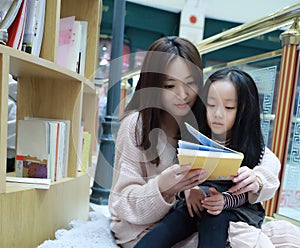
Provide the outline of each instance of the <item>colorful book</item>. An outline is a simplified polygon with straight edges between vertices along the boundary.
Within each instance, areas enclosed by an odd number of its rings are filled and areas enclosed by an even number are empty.
[[[16,172],[18,176],[33,178],[47,178],[48,174],[48,164],[47,166],[48,161],[46,160],[40,160],[36,157],[17,155],[16,158]]]
[[[49,163],[49,127],[47,123],[37,122],[32,122],[23,120],[19,120],[18,123],[16,158],[16,176],[21,177],[50,178],[48,171]]]
[[[237,172],[242,162],[244,155],[241,153],[228,148],[221,145],[209,138],[197,130],[187,123],[185,123],[186,127],[191,134],[201,143],[197,144],[180,140],[178,142],[178,159],[180,164],[183,165],[192,164],[192,169],[196,169],[200,168],[206,170],[208,174],[208,180],[230,180],[237,175]]]

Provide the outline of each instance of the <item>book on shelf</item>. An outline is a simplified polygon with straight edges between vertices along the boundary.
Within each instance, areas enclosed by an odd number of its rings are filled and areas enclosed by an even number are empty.
[[[71,16],[69,17],[61,18],[60,21],[59,42],[58,49],[58,59],[57,63],[62,66],[78,73],[84,75],[86,54],[87,30],[87,25],[88,25],[87,21],[79,21],[75,20],[75,16]]]
[[[82,120],[81,123],[79,131],[78,139],[77,156],[77,171],[81,171],[82,165],[82,152],[83,148],[84,128],[84,123]]]
[[[75,16],[71,16],[70,17],[60,18],[59,33],[58,50],[58,54],[57,63],[62,66],[70,69],[68,64],[69,64],[70,51],[72,42],[72,37],[73,27],[75,20]]]
[[[206,136],[187,123],[185,123],[187,130],[201,143],[197,144],[181,140],[178,141],[178,156],[179,164],[183,165],[192,164],[192,169],[196,169],[200,168],[206,170],[208,174],[208,180],[230,180],[236,175],[244,157],[245,156],[241,153],[221,145]]]
[[[66,120],[59,120],[27,117],[23,120],[19,120],[18,123],[17,150],[16,148],[16,177],[45,178],[51,179],[51,181],[55,181],[67,175],[68,157],[69,143],[70,121]]]
[[[17,177],[27,177],[48,178],[48,163],[49,159],[48,136],[49,128],[47,123],[39,122],[30,122],[22,120],[19,120],[18,123],[17,142],[16,153],[16,169],[15,167]]]
[[[6,45],[8,38],[8,34],[6,29],[0,29],[0,44],[5,45]]]
[[[39,56],[40,53],[43,36],[44,27],[44,23],[46,4],[46,0],[28,0],[28,7],[27,11],[25,27],[23,40],[23,44],[25,51],[26,52],[36,56]]]
[[[88,27],[88,22],[86,21],[74,21],[79,23],[81,27],[80,40],[79,54],[78,59],[77,65],[78,64],[77,68],[77,72],[82,75],[84,75],[85,70],[86,52],[87,37]]]
[[[52,176],[56,173],[55,179],[58,179],[62,177],[67,177],[68,167],[68,156],[69,152],[70,134],[70,120],[67,120],[48,118],[24,117],[26,118],[23,119],[34,121],[34,120],[39,121],[47,122],[50,126],[50,123],[55,123],[55,125],[52,124],[53,129],[55,129],[52,136],[52,144],[56,143],[55,150],[56,154],[55,157],[55,161],[57,161],[56,168],[57,171],[54,174],[54,171],[51,172]],[[56,136],[56,139],[54,139],[54,136]],[[57,154],[57,149],[59,151]]]
[[[79,72],[79,66],[80,54],[81,28],[81,23],[75,20],[73,24],[72,30],[72,34],[71,43],[69,49],[70,49],[69,52],[67,60],[67,68],[68,68],[74,71]]]
[[[0,24],[1,24],[5,17],[8,11],[13,3],[13,0],[4,0],[0,1]]]
[[[15,19],[17,15],[23,1],[24,0],[1,0],[0,3],[0,25],[0,29],[8,29],[11,25]]]
[[[8,37],[7,46],[17,49],[21,50],[22,48],[23,39],[25,26],[26,20],[26,16],[27,10],[28,0],[23,0],[16,16],[11,24],[8,28]]]
[[[39,189],[49,189],[51,184],[51,180],[50,179],[38,178],[32,178],[18,177],[6,176],[6,184],[7,186],[16,187],[36,188]]]
[[[82,172],[86,172],[88,170],[89,164],[89,158],[91,142],[91,134],[89,132],[85,131],[84,131],[83,135],[82,156],[82,160],[81,170]]]

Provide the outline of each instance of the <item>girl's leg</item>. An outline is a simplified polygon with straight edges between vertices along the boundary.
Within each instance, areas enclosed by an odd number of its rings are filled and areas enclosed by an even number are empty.
[[[173,210],[152,229],[146,234],[142,237],[140,241],[136,244],[135,248],[151,248],[149,247],[158,248],[166,248],[171,247],[177,243],[185,239],[197,231],[197,224],[198,218],[192,218],[189,216],[186,204],[182,204]]]
[[[205,248],[209,247],[218,248],[225,248],[227,243],[228,235],[229,221],[235,221],[233,222],[239,221],[238,217],[231,211],[224,210],[218,215],[204,214],[200,220],[198,224],[198,235],[199,239],[198,248]]]

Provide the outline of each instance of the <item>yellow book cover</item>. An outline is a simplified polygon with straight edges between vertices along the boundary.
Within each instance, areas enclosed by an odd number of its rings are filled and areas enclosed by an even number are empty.
[[[178,159],[180,165],[184,165],[191,164],[193,169],[202,168],[206,170],[208,174],[208,180],[230,180],[236,175],[244,157],[242,153],[232,150],[217,143],[204,135],[187,123],[185,123],[188,130],[201,144],[201,145],[193,143],[180,140],[178,142]]]
[[[89,167],[89,157],[91,142],[91,134],[89,132],[85,131],[83,133],[83,137],[82,154],[82,165],[81,170],[82,172],[86,172],[88,167]]]

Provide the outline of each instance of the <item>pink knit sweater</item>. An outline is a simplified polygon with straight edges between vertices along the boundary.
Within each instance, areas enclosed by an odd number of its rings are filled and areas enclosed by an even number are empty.
[[[144,153],[136,147],[135,136],[135,129],[136,125],[141,125],[140,120],[137,124],[138,113],[133,113],[123,119],[120,126],[118,135],[116,140],[114,170],[113,180],[109,200],[109,208],[111,215],[111,229],[115,236],[117,243],[123,247],[133,247],[136,242],[168,213],[175,201],[175,197],[171,199],[164,199],[159,190],[157,180],[157,176],[164,170],[175,163],[176,159],[176,149],[168,143],[165,134],[159,134],[158,151],[160,151],[160,165],[156,166],[147,160]],[[265,154],[262,160],[261,166],[254,167],[255,172],[262,180],[263,184],[263,188],[260,195],[253,194],[249,195],[249,201],[252,203],[269,199],[273,196],[279,185],[278,175],[280,167],[279,161],[273,153],[267,148]]]

